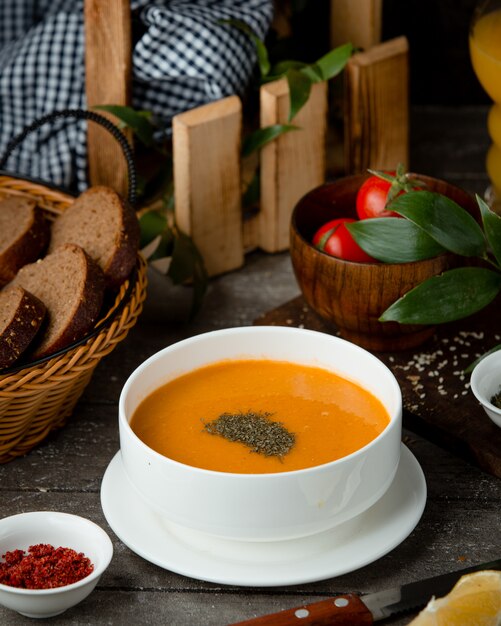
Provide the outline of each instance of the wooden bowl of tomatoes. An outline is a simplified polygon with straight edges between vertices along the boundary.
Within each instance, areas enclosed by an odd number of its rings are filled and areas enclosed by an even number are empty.
[[[290,254],[295,275],[306,302],[319,316],[336,327],[341,336],[367,349],[375,351],[396,351],[416,347],[433,335],[435,327],[420,325],[407,325],[394,322],[380,322],[379,317],[392,304],[410,290],[428,278],[460,264],[462,260],[449,252],[429,259],[404,263],[383,263],[371,258],[357,245],[344,223],[364,218],[384,216],[388,185],[371,185],[372,175],[349,176],[313,189],[300,200],[293,210],[290,228]],[[478,209],[474,200],[467,192],[444,181],[426,176],[411,174],[410,178],[422,182],[427,190],[442,194],[453,200],[473,215],[478,216]],[[371,193],[364,193],[368,188]]]

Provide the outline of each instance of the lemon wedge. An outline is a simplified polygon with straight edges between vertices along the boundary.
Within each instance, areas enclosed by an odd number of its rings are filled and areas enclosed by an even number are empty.
[[[432,598],[428,604],[415,619],[408,626],[501,626],[501,571],[483,570],[462,576],[452,590],[443,598]]]

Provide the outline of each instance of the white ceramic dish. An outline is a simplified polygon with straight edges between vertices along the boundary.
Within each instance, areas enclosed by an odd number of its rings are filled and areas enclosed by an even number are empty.
[[[151,357],[135,370],[124,385],[119,402],[120,445],[125,470],[131,482],[149,505],[174,523],[219,537],[253,541],[285,540],[321,532],[353,518],[374,504],[385,492],[394,478],[400,454],[402,401],[400,389],[391,371],[371,353],[347,341],[324,333],[294,328],[257,326],[221,330],[199,335],[170,346]],[[243,474],[209,471],[177,462],[159,454],[143,443],[131,429],[129,422],[137,406],[149,393],[169,380],[189,371],[220,360],[241,358],[274,359],[322,367],[360,384],[379,398],[389,413],[390,423],[380,435],[363,448],[339,460],[302,470],[272,474]]]
[[[49,589],[22,589],[0,584],[0,604],[25,616],[33,618],[47,618],[61,613],[85,599],[92,591],[111,561],[113,550],[111,540],[103,529],[89,520],[75,515],[50,511],[40,511],[18,514],[0,520],[0,554],[17,549],[27,550],[29,546],[39,544],[50,544],[56,547],[67,547],[83,553],[90,559],[94,566],[94,570],[90,575],[75,583],[61,587]]]
[[[497,426],[501,427],[501,410],[492,404],[490,401],[492,397],[500,392],[501,388],[501,349],[483,358],[475,367],[472,373],[470,382],[472,392],[483,407],[486,413],[489,417]]]
[[[365,566],[386,554],[408,537],[420,519],[426,503],[426,484],[422,470],[412,453],[403,444],[401,458],[396,476],[390,487],[378,502],[355,519],[320,534],[290,541],[268,542],[244,542],[221,539],[172,525],[147,506],[129,482],[123,466],[120,451],[113,459],[106,470],[101,487],[101,502],[107,521],[116,534],[129,548],[149,562],[182,575],[215,583],[232,585],[266,587],[308,583],[341,575]]]

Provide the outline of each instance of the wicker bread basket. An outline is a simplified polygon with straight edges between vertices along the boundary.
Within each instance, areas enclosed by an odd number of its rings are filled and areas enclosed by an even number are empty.
[[[96,324],[94,329],[87,337],[58,353],[40,361],[13,367],[0,374],[0,463],[5,463],[28,452],[45,438],[50,431],[63,426],[89,381],[95,368],[103,357],[111,352],[118,343],[125,338],[138,319],[146,296],[146,263],[138,252],[136,268],[108,305],[102,318]],[[51,221],[74,201],[73,196],[45,185],[7,175],[0,175],[0,198],[12,195],[33,197]]]

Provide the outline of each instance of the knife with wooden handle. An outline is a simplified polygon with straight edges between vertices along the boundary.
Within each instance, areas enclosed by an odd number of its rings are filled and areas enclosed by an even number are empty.
[[[441,597],[449,592],[462,575],[481,570],[501,570],[501,559],[407,584],[395,588],[359,596],[355,594],[344,594],[317,602],[232,624],[231,626],[368,626],[377,621],[408,612],[418,610],[426,605],[432,596]]]

